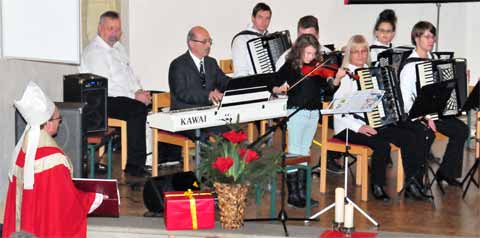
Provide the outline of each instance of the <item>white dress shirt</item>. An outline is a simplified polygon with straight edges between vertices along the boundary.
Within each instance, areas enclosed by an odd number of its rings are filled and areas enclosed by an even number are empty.
[[[199,71],[200,73],[200,64],[202,60],[203,62],[203,58],[201,59],[197,58],[189,49],[189,53],[194,62],[194,63]],[[204,72],[206,72],[205,65],[204,63]]]
[[[405,112],[408,113],[413,105],[414,102],[417,95],[416,81],[417,81],[416,69],[416,65],[422,61],[418,61],[416,62],[412,62],[405,65],[400,73],[400,85],[404,107]],[[408,58],[418,58],[420,57],[414,49]],[[428,52],[428,59],[432,59],[432,55]]]
[[[370,50],[370,53],[371,61],[374,62],[378,61],[378,54],[386,50],[387,49],[379,48],[374,48]],[[392,44],[386,45],[376,39],[372,45],[388,47],[388,48],[392,48]]]
[[[108,78],[108,96],[114,97],[121,96],[127,97],[135,99],[135,92],[142,88],[139,81],[136,77],[130,64],[128,55],[123,45],[119,42],[115,43],[112,47],[105,42],[98,34],[93,41],[84,49],[79,70],[82,73],[92,73]]]
[[[259,37],[252,34],[244,34],[236,37],[232,44],[232,55],[234,74],[233,72],[233,77],[238,77],[252,75],[254,74],[253,66],[249,55],[248,50],[247,42],[252,39]],[[249,23],[246,30],[255,32],[259,33],[263,35],[267,32],[261,32],[254,28],[252,23]]]
[[[347,128],[353,131],[358,133],[360,127],[366,124],[363,120],[357,119],[351,114],[344,115],[340,114],[334,114],[334,131],[336,135]],[[342,98],[349,95],[354,92],[358,91],[357,82],[353,79],[349,78],[351,77],[347,75],[341,79],[340,86],[334,95],[334,99],[338,98]],[[350,72],[354,72],[358,67],[357,67],[349,63],[348,68]],[[363,113],[355,113],[359,116],[363,118],[364,117]],[[364,67],[369,67],[365,63]]]

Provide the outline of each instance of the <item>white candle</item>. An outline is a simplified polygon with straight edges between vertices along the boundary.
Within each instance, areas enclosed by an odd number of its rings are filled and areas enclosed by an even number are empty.
[[[344,227],[347,228],[353,228],[354,226],[354,209],[353,204],[349,203],[350,204],[345,205],[345,210]]]
[[[337,223],[343,223],[344,221],[344,203],[345,193],[343,188],[336,188],[335,191],[335,220],[333,220]]]

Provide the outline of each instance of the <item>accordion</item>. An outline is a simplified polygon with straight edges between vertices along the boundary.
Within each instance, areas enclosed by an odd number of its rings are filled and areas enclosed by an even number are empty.
[[[394,70],[394,71],[398,77],[400,73],[399,69],[403,61],[406,60],[411,53],[414,48],[413,48],[406,46],[399,46],[401,47],[397,47],[386,50],[378,54],[377,58],[378,66],[383,67],[387,66],[391,66]]]
[[[357,85],[360,90],[375,89],[384,90],[385,92],[380,103],[374,109],[372,112],[365,113],[366,123],[373,128],[377,128],[401,121],[406,120],[406,114],[404,110],[403,101],[400,88],[400,85],[395,73],[391,67],[373,67],[369,68],[361,68],[356,70],[355,73],[359,76],[359,80],[357,80]]]
[[[282,54],[293,45],[290,38],[290,34],[288,30],[285,31],[277,32],[261,37],[252,39],[247,42],[247,46],[250,57],[254,70],[255,74],[271,73],[275,72],[275,64]]]
[[[339,68],[342,64],[343,58],[344,56],[342,51],[333,51],[329,53],[326,53],[322,55],[324,62],[328,61],[328,65],[335,65]]]
[[[417,81],[417,90],[426,85],[449,80],[455,80],[456,86],[447,102],[446,108],[444,110],[441,114],[441,116],[454,116],[460,113],[464,104],[465,104],[467,97],[467,63],[466,59],[458,58],[453,59],[448,59],[432,60],[419,63],[416,65]]]

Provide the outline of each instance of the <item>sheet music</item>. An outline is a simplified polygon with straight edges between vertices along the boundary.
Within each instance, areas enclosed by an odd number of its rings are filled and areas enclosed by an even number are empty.
[[[384,94],[384,90],[372,89],[367,90],[357,91],[351,94],[341,98],[334,98],[329,105],[327,109],[322,109],[321,112],[323,114],[340,114],[347,113],[368,112],[372,111],[378,104],[381,100]]]

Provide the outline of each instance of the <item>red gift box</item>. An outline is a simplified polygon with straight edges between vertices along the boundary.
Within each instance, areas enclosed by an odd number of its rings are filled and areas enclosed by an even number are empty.
[[[193,192],[190,190],[186,192],[165,192],[164,194],[165,207],[164,211],[165,217],[165,225],[167,230],[184,230],[188,229],[190,230],[214,228],[215,226],[215,220],[214,199],[210,192]]]

